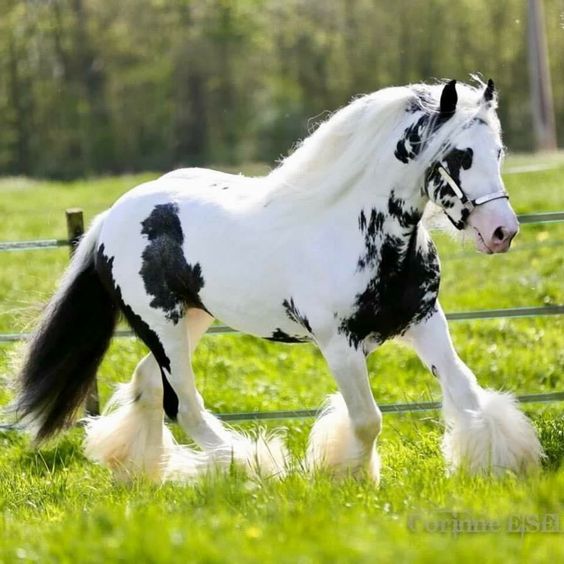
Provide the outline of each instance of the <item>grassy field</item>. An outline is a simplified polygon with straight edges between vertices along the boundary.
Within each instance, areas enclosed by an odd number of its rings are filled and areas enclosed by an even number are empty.
[[[561,404],[527,404],[547,455],[541,474],[524,479],[509,475],[499,479],[445,476],[439,447],[442,428],[439,412],[385,416],[379,448],[383,465],[381,487],[354,480],[336,482],[323,475],[313,478],[296,473],[281,481],[251,481],[239,474],[204,479],[193,485],[152,485],[139,480],[127,485],[115,483],[108,472],[86,461],[81,453],[81,429],[74,429],[53,444],[34,452],[25,437],[15,433],[0,433],[0,561],[81,562],[125,561],[282,562],[469,561],[504,561],[548,562],[564,558],[564,423]],[[318,352],[311,345],[276,345],[241,335],[205,337],[197,352],[195,366],[201,390],[210,409],[221,412],[317,407],[335,386]],[[462,246],[437,233],[443,265],[442,303],[447,311],[564,303],[564,267],[563,260],[564,224],[525,225],[509,255],[488,257],[475,253],[470,242]],[[494,320],[450,323],[457,349],[485,385],[522,394],[563,390],[564,355],[561,317],[514,320]],[[0,180],[0,241],[65,237],[64,208],[82,206],[88,220],[132,186],[154,174],[61,184],[11,179]],[[0,253],[0,333],[28,330],[68,261],[68,249]],[[389,342],[369,358],[372,388],[378,402],[439,400],[438,386],[410,350]],[[536,159],[518,157],[508,160],[505,179],[517,213],[564,210],[564,158]],[[133,339],[115,340],[99,372],[102,400],[107,398],[114,382],[127,380],[144,348]],[[17,346],[0,344],[0,404],[9,401],[10,359]],[[285,422],[288,442],[294,455],[301,456],[311,421]],[[560,535],[532,531],[533,521],[523,531],[524,516],[545,516],[544,529],[554,529],[556,516],[560,517]],[[491,532],[454,534],[451,529],[455,520],[478,520]]]

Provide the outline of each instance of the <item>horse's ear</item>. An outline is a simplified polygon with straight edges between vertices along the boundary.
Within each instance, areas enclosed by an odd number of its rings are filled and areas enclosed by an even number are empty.
[[[493,80],[490,78],[487,83],[486,89],[485,89],[483,97],[486,102],[490,102],[493,99],[494,95],[494,88],[495,88]]]
[[[450,80],[444,87],[441,95],[440,104],[440,113],[441,117],[445,118],[449,118],[455,113],[458,97],[456,90],[456,80]]]

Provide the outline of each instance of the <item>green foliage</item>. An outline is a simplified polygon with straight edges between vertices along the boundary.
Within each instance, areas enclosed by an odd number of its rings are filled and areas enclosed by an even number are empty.
[[[381,0],[125,0],[116,3],[103,0],[53,0],[49,2],[0,1],[0,172],[40,177],[74,178],[103,173],[170,169],[177,166],[213,162],[236,164],[252,160],[272,162],[287,151],[312,127],[312,118],[346,104],[352,96],[390,85],[452,77],[464,80],[477,71],[495,79],[501,93],[500,112],[508,145],[518,151],[532,146],[526,44],[526,4],[520,0],[442,0],[385,2]],[[560,5],[557,0],[544,1],[557,122],[564,132],[564,83],[558,54],[564,51]]]
[[[477,553],[484,562],[515,561],[539,562],[560,561],[564,555],[561,535],[508,532],[507,522],[526,515],[559,514],[562,528],[564,500],[564,424],[561,405],[532,404],[525,406],[539,432],[547,457],[541,474],[524,479],[509,475],[500,479],[445,476],[440,450],[441,421],[437,412],[385,416],[379,447],[383,464],[381,487],[361,481],[336,482],[323,475],[311,477],[296,472],[282,481],[253,482],[236,472],[226,477],[205,478],[192,485],[151,485],[139,479],[127,485],[115,483],[107,471],[85,460],[80,449],[82,429],[74,429],[59,440],[35,452],[21,434],[0,432],[0,561],[83,562],[336,562],[412,561],[421,562],[475,562]],[[211,336],[204,338],[194,361],[199,386],[210,409],[223,412],[316,407],[335,386],[318,352],[311,345],[279,345],[244,336]],[[447,311],[563,302],[564,266],[560,249],[564,236],[564,225],[524,226],[511,253],[489,258],[438,235],[444,274],[441,297]],[[520,320],[494,320],[450,324],[458,350],[484,385],[521,393],[561,391],[564,366],[561,317]],[[83,206],[88,220],[134,184],[154,176],[149,174],[72,183],[3,180],[0,184],[0,240],[64,237],[64,206]],[[0,332],[25,330],[51,292],[68,259],[67,249],[0,254]],[[378,402],[438,400],[438,386],[411,351],[391,342],[372,355],[369,364],[373,391]],[[504,176],[517,212],[564,209],[564,200],[558,188],[564,169],[562,159],[552,162],[552,170]],[[127,380],[145,348],[134,339],[115,339],[99,373],[103,402],[107,399],[115,382]],[[434,522],[452,523],[452,514],[457,511],[459,517],[501,522],[501,532],[477,534],[432,533],[428,530]],[[0,346],[0,404],[8,402],[13,368],[10,362],[17,346]],[[286,422],[288,442],[295,457],[302,456],[311,421]],[[508,162],[508,168],[530,164],[520,156]]]

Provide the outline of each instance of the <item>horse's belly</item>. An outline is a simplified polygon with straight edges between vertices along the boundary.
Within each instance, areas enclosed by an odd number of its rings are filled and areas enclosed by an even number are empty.
[[[257,258],[249,261],[247,255],[228,253],[224,250],[220,253],[212,253],[201,262],[204,284],[199,293],[201,301],[209,312],[217,319],[236,330],[257,336],[269,338],[279,334],[280,340],[291,340],[306,339],[309,334],[305,328],[290,317],[287,306],[293,299],[292,293],[284,279],[276,275],[277,270]]]

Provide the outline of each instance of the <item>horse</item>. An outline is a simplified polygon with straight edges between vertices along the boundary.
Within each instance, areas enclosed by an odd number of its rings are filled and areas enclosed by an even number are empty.
[[[362,475],[378,484],[381,469],[376,444],[383,419],[370,386],[365,358],[385,341],[394,338],[409,344],[440,383],[445,427],[442,449],[449,473],[462,468],[471,473],[527,472],[539,466],[543,452],[533,426],[510,393],[483,388],[455,351],[439,299],[440,261],[423,219],[426,208],[437,205],[456,229],[474,238],[477,250],[487,254],[507,252],[519,226],[501,179],[500,165],[504,153],[494,82],[468,84],[451,81],[386,88],[358,97],[325,120],[265,177],[248,177],[199,168],[179,169],[133,188],[93,221],[29,343],[19,376],[15,413],[40,443],[72,423],[92,383],[121,313],[151,352],[137,364],[131,383],[120,386],[103,415],[86,422],[85,451],[90,458],[109,467],[119,476],[142,474],[156,480],[187,480],[234,463],[255,474],[281,476],[288,470],[288,455],[280,435],[247,435],[225,425],[207,409],[196,388],[191,359],[199,341],[215,319],[243,333],[283,343],[313,342],[320,350],[338,386],[312,427],[305,459],[305,469],[324,469],[336,476]],[[175,443],[163,414],[180,425],[197,446],[192,448]]]

